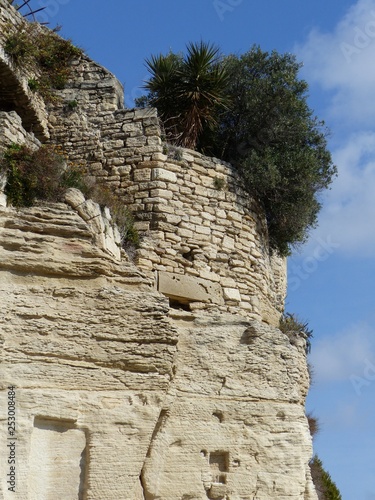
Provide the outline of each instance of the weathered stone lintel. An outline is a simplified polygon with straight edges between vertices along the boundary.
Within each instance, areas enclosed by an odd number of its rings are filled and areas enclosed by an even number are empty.
[[[192,277],[184,275],[158,271],[158,291],[170,298],[178,301],[182,303],[199,302],[209,302],[217,304],[224,304],[222,289],[220,285],[204,279]]]

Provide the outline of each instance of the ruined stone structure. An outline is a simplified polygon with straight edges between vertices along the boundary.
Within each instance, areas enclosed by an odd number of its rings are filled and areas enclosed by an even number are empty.
[[[65,202],[44,204],[18,211],[7,205],[4,193],[0,195],[0,294],[3,313],[0,317],[0,499],[35,500],[316,500],[308,464],[312,451],[304,403],[309,384],[303,338],[291,339],[276,328],[284,305],[286,284],[284,260],[269,254],[266,228],[260,208],[245,193],[232,166],[189,150],[176,149],[162,143],[160,127],[155,110],[124,110],[121,84],[106,70],[84,56],[75,61],[73,76],[57,102],[47,105],[27,87],[29,75],[16,68],[1,48],[6,38],[6,24],[21,25],[25,22],[5,0],[0,1],[0,152],[13,141],[37,148],[48,140],[61,146],[70,161],[86,163],[92,175],[120,195],[134,215],[142,242],[132,261],[123,249],[110,213],[72,188],[66,193]],[[15,435],[11,436],[7,420],[15,392]]]

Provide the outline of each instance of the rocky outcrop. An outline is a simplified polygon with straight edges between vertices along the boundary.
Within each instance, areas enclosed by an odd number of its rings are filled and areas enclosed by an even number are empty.
[[[311,452],[311,441],[304,411],[304,400],[308,386],[303,339],[294,346],[278,329],[235,315],[209,315],[169,309],[167,300],[151,288],[149,280],[122,254],[121,262],[93,243],[95,234],[81,217],[64,203],[19,210],[3,209],[0,215],[0,290],[3,314],[0,320],[1,338],[1,383],[4,398],[9,386],[15,386],[17,406],[17,488],[21,498],[46,499],[70,499],[82,491],[81,497],[92,500],[119,498],[126,500],[177,499],[314,499],[305,493],[310,483],[307,465]],[[6,426],[1,426],[0,445],[5,451],[7,438]]]
[[[7,387],[16,386],[16,414],[17,498],[44,499],[76,499],[79,489],[83,492],[80,498],[94,499],[135,498],[140,473],[173,371],[173,360],[176,349],[177,331],[167,319],[168,307],[166,299],[153,292],[147,279],[125,259],[119,262],[92,243],[94,235],[85,221],[65,204],[57,204],[20,211],[4,209],[0,215],[0,292],[3,313],[0,318],[1,346],[0,376],[3,401],[6,401]],[[9,466],[1,463],[2,498],[9,498],[5,481]],[[4,422],[0,430],[0,443],[3,457],[7,446],[7,428]]]
[[[298,457],[304,456],[303,462],[307,463],[310,452],[310,439],[304,412],[304,398],[308,385],[303,346],[292,347],[285,336],[280,331],[254,321],[248,322],[243,318],[226,316],[192,318],[187,314],[173,317],[179,335],[174,378],[171,383],[155,435],[152,441],[142,474],[146,500],[158,498],[168,500],[176,498],[249,500],[254,499],[300,499],[304,497],[308,474],[307,466],[302,468]]]

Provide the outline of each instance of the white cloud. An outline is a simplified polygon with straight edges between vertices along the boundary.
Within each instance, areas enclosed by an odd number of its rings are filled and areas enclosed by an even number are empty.
[[[324,207],[319,217],[319,226],[313,235],[321,239],[330,238],[336,245],[335,251],[351,256],[364,257],[375,257],[375,232],[374,228],[375,214],[375,132],[364,132],[356,134],[349,138],[346,144],[334,152],[333,159],[339,170],[339,174],[330,191],[326,195],[323,203]],[[310,254],[315,243],[313,238],[303,251],[306,256]]]
[[[374,130],[375,124],[375,0],[358,0],[347,12],[331,33],[323,33],[317,30],[311,31],[305,43],[296,47],[297,57],[305,62],[304,77],[310,82],[315,82],[330,93],[331,98],[326,110],[319,113],[327,118],[335,138],[334,162],[338,168],[339,176],[335,181],[331,190],[324,197],[324,207],[319,219],[319,227],[313,236],[324,239],[328,237],[339,245],[337,251],[353,257],[375,257],[375,230],[373,230],[375,217],[375,136]],[[305,256],[312,253],[314,241],[302,251]]]
[[[352,326],[345,331],[333,336],[328,336],[322,339],[314,340],[314,348],[310,356],[310,361],[313,367],[314,373],[314,379],[319,383],[341,381],[346,380],[350,382],[353,376],[358,377],[369,382],[371,377],[375,377],[375,333],[373,329],[365,323],[359,323]]]
[[[317,82],[323,89],[332,91],[333,95],[328,117],[338,120],[350,120],[349,125],[357,124],[372,123],[375,111],[375,67],[374,63],[375,53],[375,0],[359,0],[354,6],[350,8],[345,16],[337,25],[333,33],[323,33],[318,30],[312,30],[304,44],[295,47],[295,51],[304,63],[304,74],[309,82]]]

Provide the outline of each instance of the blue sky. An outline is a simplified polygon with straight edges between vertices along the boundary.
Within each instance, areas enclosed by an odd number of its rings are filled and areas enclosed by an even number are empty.
[[[312,233],[309,242],[289,260],[289,289],[286,308],[308,322],[314,333],[311,361],[314,372],[314,379],[307,406],[320,420],[321,430],[315,442],[315,449],[340,489],[344,500],[375,500],[374,466],[375,428],[375,200],[375,0],[315,0],[309,3],[298,0],[164,0],[157,2],[142,0],[31,0],[35,7],[47,6],[40,20],[49,20],[52,26],[63,24],[62,34],[86,50],[89,55],[113,72],[125,86],[126,104],[132,106],[134,98],[142,94],[139,88],[147,75],[143,60],[155,52],[183,51],[187,42],[203,40],[217,43],[224,53],[243,53],[255,43],[263,49],[295,53],[304,64],[301,76],[310,83],[309,103],[319,117],[325,120],[331,131],[329,146],[340,173],[331,190],[324,195],[319,227]]]

